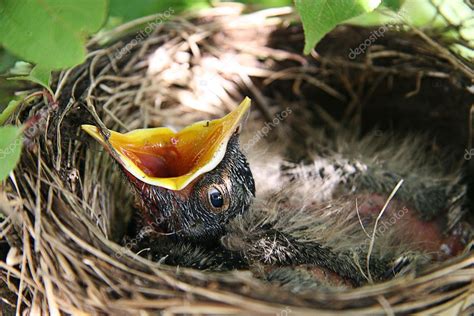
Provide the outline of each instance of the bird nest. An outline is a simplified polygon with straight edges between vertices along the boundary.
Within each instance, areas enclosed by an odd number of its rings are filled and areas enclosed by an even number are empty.
[[[134,21],[97,36],[89,45],[90,52],[85,63],[56,74],[53,81],[54,97],[41,90],[33,90],[29,101],[22,104],[12,123],[26,123],[25,146],[20,163],[0,192],[0,210],[7,216],[1,225],[1,234],[8,242],[8,256],[0,264],[1,278],[13,295],[3,295],[5,306],[33,313],[107,313],[116,314],[160,311],[164,314],[205,314],[312,315],[316,312],[369,314],[426,312],[431,313],[468,311],[474,302],[473,289],[474,257],[465,254],[386,282],[340,291],[313,290],[299,293],[269,283],[244,270],[217,272],[165,265],[147,259],[132,251],[134,239],[123,239],[134,200],[117,167],[104,151],[95,146],[80,129],[81,124],[102,124],[111,129],[125,131],[152,126],[170,126],[180,128],[196,121],[218,117],[230,111],[248,94],[254,101],[254,109],[245,129],[248,130],[247,143],[253,139],[252,131],[261,127],[289,105],[298,113],[266,136],[266,141],[295,146],[288,138],[304,135],[315,123],[333,132],[345,127],[357,128],[361,134],[375,128],[377,133],[385,133],[387,127],[434,133],[437,148],[449,148],[453,158],[462,156],[470,138],[468,126],[471,97],[465,88],[470,79],[468,70],[430,37],[415,29],[391,28],[364,54],[348,60],[349,48],[358,46],[373,30],[342,25],[326,37],[312,56],[301,56],[303,41],[302,26],[288,22],[295,17],[290,9],[267,10],[250,14],[241,14],[240,7],[225,6],[207,11],[201,16],[172,18],[165,14]],[[296,157],[306,153],[297,145],[291,154]],[[445,116],[430,115],[441,111]],[[406,113],[410,113],[410,123],[406,119]]]

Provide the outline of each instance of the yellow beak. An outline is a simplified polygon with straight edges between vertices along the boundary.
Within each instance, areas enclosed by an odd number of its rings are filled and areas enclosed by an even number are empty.
[[[177,132],[165,127],[135,130],[124,134],[112,131],[108,140],[113,149],[116,153],[120,164],[129,172],[138,179],[148,184],[174,190],[181,190],[199,176],[214,169],[224,157],[229,139],[236,132],[249,109],[251,100],[246,97],[237,108],[222,118],[210,121],[203,121],[192,124]],[[107,148],[108,147],[102,135],[97,127],[90,125],[82,125],[81,128]]]

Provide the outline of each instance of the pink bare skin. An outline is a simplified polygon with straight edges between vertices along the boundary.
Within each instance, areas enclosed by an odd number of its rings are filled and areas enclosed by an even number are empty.
[[[401,243],[408,245],[410,249],[431,253],[436,260],[443,260],[457,255],[461,253],[465,246],[462,240],[462,225],[458,225],[456,228],[449,232],[444,232],[443,222],[440,218],[429,221],[424,221],[418,217],[418,212],[409,205],[394,198],[385,211],[378,225],[378,232],[382,234],[389,231],[395,231]],[[359,206],[359,212],[363,221],[368,221],[373,222],[381,211],[388,197],[377,194],[366,194],[360,199],[364,201]]]

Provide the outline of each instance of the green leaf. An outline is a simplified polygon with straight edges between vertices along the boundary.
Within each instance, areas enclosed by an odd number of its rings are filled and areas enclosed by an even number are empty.
[[[253,6],[256,8],[269,8],[274,7],[291,6],[292,4],[292,0],[238,0],[238,2],[244,3],[244,4]]]
[[[326,34],[339,24],[351,18],[374,10],[380,4],[381,0],[295,0],[295,6],[301,17],[305,35],[305,42],[304,53],[309,54],[314,47],[322,38]]]
[[[9,125],[9,126],[0,127],[0,182],[7,178],[9,174],[15,167],[19,160],[21,154],[22,144],[22,138],[21,129],[17,127]]]
[[[14,99],[10,101],[7,106],[0,114],[0,125],[2,125],[21,103],[22,101],[22,99]]]
[[[4,73],[14,65],[17,58],[2,48],[0,46],[0,73]]]
[[[398,11],[401,7],[405,1],[406,0],[383,0],[382,3],[382,4],[388,8],[389,8],[395,11]]]
[[[205,8],[209,7],[211,1],[207,0],[141,0],[137,1],[123,0],[110,0],[110,17],[120,18],[124,22],[145,16],[162,13],[162,14],[169,13],[174,15],[182,11]]]
[[[0,41],[4,47],[23,59],[39,64],[46,69],[56,69],[70,67],[80,63],[85,59],[86,51],[84,46],[87,35],[97,31],[105,21],[107,5],[106,0],[88,0],[74,1],[52,0],[32,0],[28,1],[2,0],[0,4],[0,14],[1,18],[0,29]]]
[[[24,80],[31,81],[40,85],[47,89],[52,94],[50,95],[54,95],[50,87],[51,77],[51,69],[38,65],[36,65],[27,76],[13,77],[7,79],[10,80]]]

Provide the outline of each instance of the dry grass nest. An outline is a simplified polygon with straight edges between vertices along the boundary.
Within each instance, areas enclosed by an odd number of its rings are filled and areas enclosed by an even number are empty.
[[[452,153],[460,154],[470,140],[468,93],[465,88],[472,78],[472,71],[429,36],[417,29],[392,28],[364,54],[352,60],[347,58],[349,48],[357,46],[371,30],[341,25],[320,44],[319,55],[301,56],[303,37],[301,26],[290,22],[296,17],[288,7],[242,15],[240,6],[209,9],[200,16],[174,18],[159,24],[149,33],[136,31],[136,27],[155,21],[157,17],[143,18],[99,35],[91,41],[86,63],[54,75],[54,98],[37,89],[12,120],[13,125],[27,122],[24,152],[19,166],[3,185],[0,194],[0,209],[7,217],[1,223],[1,235],[8,243],[8,257],[0,263],[1,279],[14,295],[4,295],[4,303],[21,312],[116,314],[160,311],[164,314],[206,314],[313,315],[317,312],[359,314],[409,313],[423,310],[430,313],[472,312],[474,301],[474,256],[466,254],[430,268],[383,283],[340,292],[314,291],[310,293],[294,294],[259,280],[246,271],[216,273],[162,265],[143,258],[119,244],[124,232],[123,219],[133,204],[133,199],[115,165],[105,152],[92,144],[78,127],[83,123],[103,124],[111,129],[126,131],[138,128],[167,125],[179,128],[198,120],[214,118],[227,113],[247,94],[256,102],[249,124],[262,124],[290,104],[312,118],[292,126],[291,133],[304,133],[308,124],[320,124],[333,131],[345,126],[374,127],[374,118],[384,109],[374,104],[390,105],[396,127],[402,128],[407,120],[397,119],[396,113],[405,111],[405,106],[412,107],[410,129],[435,131],[439,147],[452,146]],[[441,109],[448,115],[442,118],[433,117],[428,124],[424,116]],[[269,137],[278,138],[287,135],[279,129]],[[385,123],[377,121],[382,131]],[[438,102],[423,102],[430,98]]]

